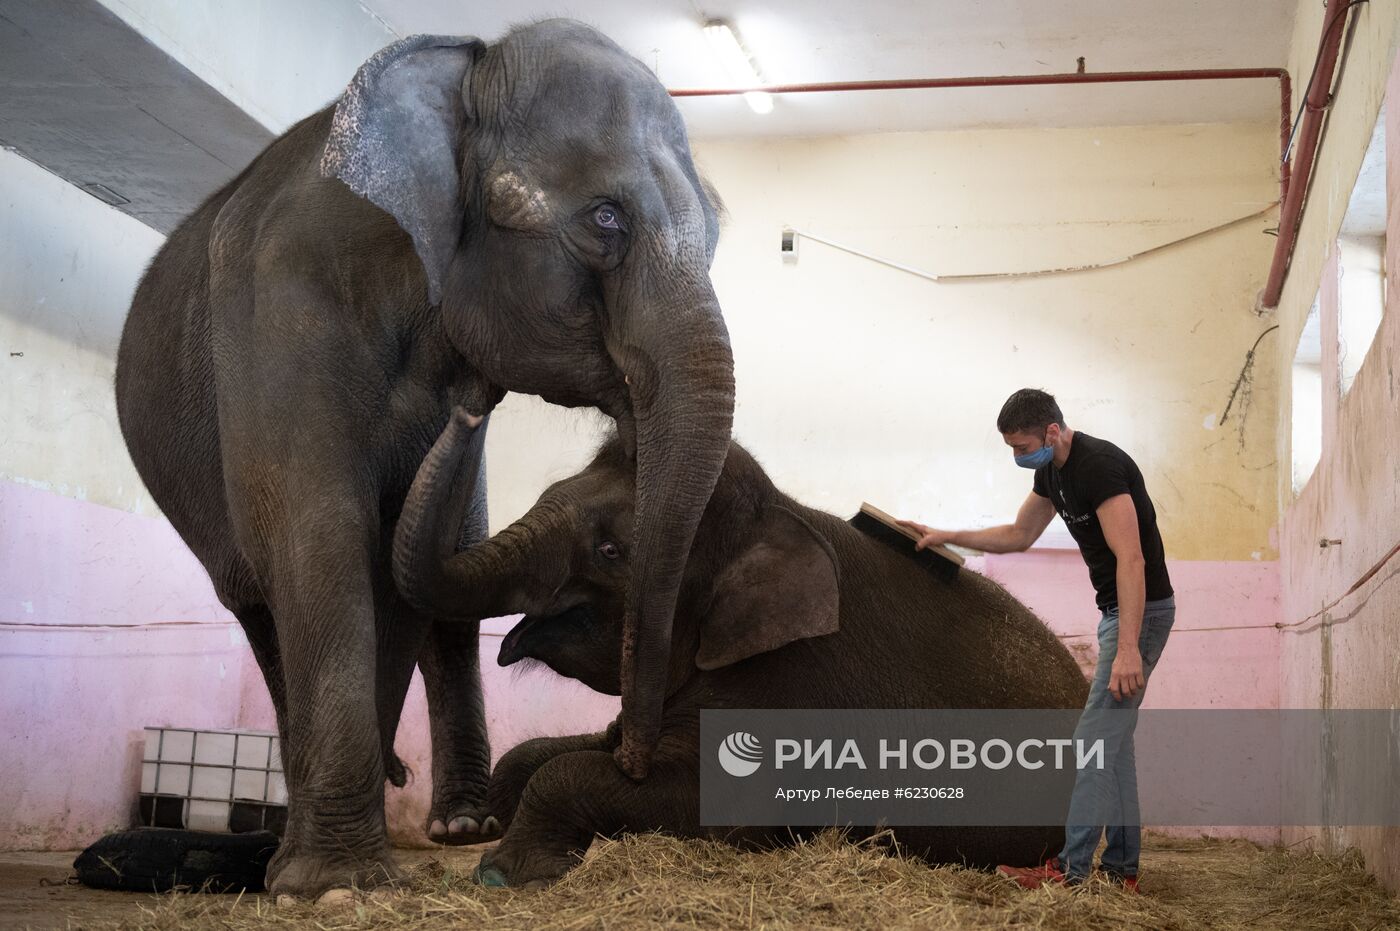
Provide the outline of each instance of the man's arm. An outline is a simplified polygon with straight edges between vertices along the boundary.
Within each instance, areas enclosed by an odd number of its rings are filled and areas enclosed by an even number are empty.
[[[1014,523],[975,530],[937,530],[912,521],[902,520],[898,523],[922,535],[915,548],[921,550],[932,545],[953,544],[991,553],[1019,552],[1029,548],[1041,535],[1055,514],[1055,508],[1048,498],[1032,492],[1021,506]]]
[[[1141,551],[1140,532],[1135,508],[1131,495],[1124,493],[1108,498],[1100,504],[1096,511],[1107,542],[1117,560],[1116,578],[1119,618],[1118,646],[1111,670],[1109,690],[1116,701],[1131,697],[1145,686],[1142,661],[1138,646],[1145,603],[1145,560]]]

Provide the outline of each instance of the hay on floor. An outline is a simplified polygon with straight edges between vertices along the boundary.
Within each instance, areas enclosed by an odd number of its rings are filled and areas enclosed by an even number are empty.
[[[918,861],[889,856],[878,845],[851,845],[832,832],[799,847],[765,853],[743,853],[723,844],[646,835],[596,843],[584,861],[561,882],[537,892],[477,887],[469,878],[476,855],[448,851],[413,869],[407,889],[335,908],[301,903],[279,906],[264,896],[241,898],[179,894],[153,898],[143,917],[120,927],[173,931],[177,929],[428,929],[454,926],[508,929],[759,928],[889,929],[896,928],[1252,929],[1262,927],[1361,929],[1400,927],[1400,906],[1365,871],[1359,855],[1327,856],[1260,847],[1245,841],[1148,837],[1141,896],[1132,896],[1098,879],[1079,889],[1047,888],[1030,893],[992,874],[951,867],[932,869]]]

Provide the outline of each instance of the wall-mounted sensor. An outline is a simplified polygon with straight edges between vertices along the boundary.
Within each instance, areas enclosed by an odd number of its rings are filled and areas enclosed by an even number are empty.
[[[781,254],[784,262],[796,262],[797,258],[797,234],[795,230],[788,228],[782,230],[781,247]]]

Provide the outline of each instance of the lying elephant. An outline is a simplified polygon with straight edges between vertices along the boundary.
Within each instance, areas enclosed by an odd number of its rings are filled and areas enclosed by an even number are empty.
[[[633,782],[612,763],[619,727],[600,734],[529,740],[506,753],[494,770],[487,804],[507,829],[500,846],[483,859],[479,875],[487,883],[518,885],[562,876],[595,835],[657,830],[688,837],[715,836],[748,846],[780,844],[794,836],[788,828],[705,828],[699,824],[698,726],[701,708],[1077,708],[1085,701],[1087,683],[1069,652],[1031,612],[995,583],[969,570],[946,582],[832,515],[802,506],[776,489],[758,463],[738,445],[731,446],[716,489],[702,517],[679,590],[660,743],[648,779]],[[394,573],[403,595],[445,616],[476,618],[510,611],[527,614],[503,640],[498,660],[503,666],[531,658],[606,694],[619,694],[619,649],[635,503],[633,470],[616,439],[606,443],[585,471],[552,485],[525,516],[487,541],[455,553],[460,516],[472,498],[477,470],[461,466],[478,460],[485,430],[459,409],[425,461],[407,500],[395,542]],[[896,830],[899,844],[932,862],[1036,864],[1060,848],[1063,828],[924,827]]]

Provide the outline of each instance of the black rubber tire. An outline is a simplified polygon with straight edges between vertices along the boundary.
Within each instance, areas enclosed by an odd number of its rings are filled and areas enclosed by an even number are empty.
[[[73,864],[80,882],[89,887],[123,891],[164,892],[177,888],[193,891],[222,893],[263,891],[267,866],[279,843],[277,835],[267,832],[232,834],[146,827],[105,835],[78,856]]]

